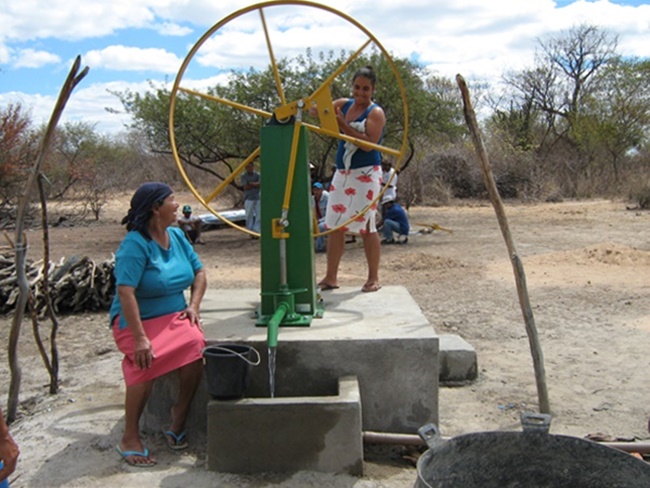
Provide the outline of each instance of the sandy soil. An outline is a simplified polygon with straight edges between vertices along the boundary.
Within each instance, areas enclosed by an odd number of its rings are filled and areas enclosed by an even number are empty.
[[[650,343],[650,243],[648,239],[649,212],[627,210],[624,202],[590,201],[527,205],[509,203],[505,206],[510,228],[524,266],[530,298],[543,350],[553,420],[550,432],[578,436],[599,433],[620,439],[647,439],[649,381],[647,348]],[[128,468],[112,450],[119,438],[123,421],[120,359],[108,331],[105,313],[62,318],[58,341],[61,358],[61,394],[47,395],[47,375],[34,347],[30,324],[25,320],[20,342],[23,377],[20,418],[11,428],[23,451],[12,487],[163,486],[402,487],[414,485],[417,474],[397,449],[369,449],[363,478],[303,472],[289,475],[234,476],[205,471],[205,447],[196,445],[180,455],[167,451],[158,435],[146,438],[149,446],[159,457],[159,466],[149,470]],[[412,235],[407,246],[387,246],[382,249],[382,282],[406,286],[438,334],[459,334],[476,348],[479,365],[479,380],[467,386],[440,388],[440,428],[444,436],[491,430],[519,430],[519,411],[537,409],[537,395],[530,350],[506,248],[491,206],[487,203],[436,208],[411,208],[411,223],[436,223],[454,231]],[[229,229],[205,233],[206,245],[197,247],[208,271],[210,288],[259,287],[259,271],[255,258],[260,242]],[[124,232],[116,223],[125,212],[124,200],[113,204],[99,225],[51,228],[52,260],[78,255],[104,261],[116,248]],[[341,285],[361,287],[366,274],[360,243],[349,245],[341,269]],[[0,397],[6,398],[9,377],[5,350],[0,366]],[[32,231],[30,259],[38,259],[40,234]],[[11,318],[0,318],[0,339],[5,343]],[[320,276],[325,268],[325,255],[315,257]]]

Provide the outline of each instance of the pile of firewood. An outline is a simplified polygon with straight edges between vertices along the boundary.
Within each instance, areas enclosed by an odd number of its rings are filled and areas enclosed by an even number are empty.
[[[65,314],[107,310],[110,306],[115,291],[114,266],[114,257],[99,264],[87,257],[82,258],[74,257],[67,261],[63,259],[58,263],[49,262],[48,273],[48,286],[53,308],[56,314]],[[0,254],[0,314],[5,314],[14,309],[19,293],[14,257],[4,254]],[[43,262],[26,263],[26,275],[32,295],[35,308],[39,316],[44,316],[46,309],[46,298],[43,288],[45,280]]]

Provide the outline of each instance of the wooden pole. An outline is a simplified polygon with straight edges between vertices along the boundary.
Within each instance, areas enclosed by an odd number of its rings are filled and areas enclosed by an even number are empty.
[[[86,67],[79,73],[81,58],[78,55],[61,90],[47,127],[35,162],[17,209],[15,236],[15,264],[19,291],[9,336],[8,357],[11,374],[6,417],[7,422],[12,423],[16,417],[22,373],[17,355],[17,347],[22,321],[30,290],[25,271],[27,244],[24,234],[24,219],[34,185],[39,176],[44,159],[49,147],[54,131],[63,112],[68,100],[77,84],[84,78],[90,69]]]
[[[546,382],[543,355],[528,295],[523,265],[517,253],[513,239],[510,232],[503,204],[498,191],[491,168],[489,158],[481,137],[480,131],[471,102],[468,88],[462,76],[457,74],[456,79],[461,92],[463,103],[465,119],[470,131],[475,149],[481,165],[484,179],[507,249],[513,268],[518,295],[528,337],[534,366],[540,412],[550,414],[550,406]]]

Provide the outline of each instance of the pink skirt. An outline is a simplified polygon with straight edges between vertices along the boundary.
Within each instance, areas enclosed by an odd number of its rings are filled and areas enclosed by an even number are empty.
[[[128,326],[121,330],[119,328],[119,315],[115,318],[112,328],[115,341],[118,348],[124,355],[122,366],[123,373],[126,385],[129,386],[149,381],[202,358],[202,351],[205,346],[205,339],[202,331],[196,326],[191,325],[189,319],[180,319],[181,311],[159,317],[142,321],[146,333],[151,343],[155,357],[150,368],[141,370],[136,366],[134,358],[134,342],[132,333]]]
[[[376,203],[371,206],[369,210],[362,215],[359,214],[375,199],[379,192],[382,172],[380,166],[373,166],[346,170],[336,170],[329,191],[328,204],[325,221],[326,230],[338,227],[351,219],[353,220],[341,229],[346,232],[363,234],[367,232],[372,233],[377,231],[375,219],[376,213]]]

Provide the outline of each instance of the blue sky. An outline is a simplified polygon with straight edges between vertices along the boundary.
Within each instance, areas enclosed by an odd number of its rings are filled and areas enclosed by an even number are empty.
[[[91,70],[75,91],[62,120],[81,120],[97,124],[98,131],[113,133],[120,130],[129,119],[123,114],[109,113],[105,107],[121,111],[119,100],[109,91],[143,91],[153,84],[172,83],[189,51],[209,29],[227,16],[256,2],[234,0],[48,0],[0,0],[0,108],[18,101],[31,111],[34,121],[40,123],[48,119],[61,85],[76,55]],[[480,0],[411,0],[401,7],[393,0],[330,0],[326,4],[363,24],[394,56],[417,58],[434,74],[453,78],[458,72],[469,80],[497,83],[502,72],[531,66],[537,39],[584,23],[602,26],[619,36],[619,52],[627,56],[650,57],[650,1],[589,0],[503,0],[499,2]],[[358,48],[364,37],[359,29],[326,10],[293,6],[275,6],[264,9],[276,57],[293,57],[309,46],[314,50]],[[201,87],[219,81],[230,68],[261,67],[269,62],[258,12],[229,22],[197,52],[183,78],[183,85]]]

